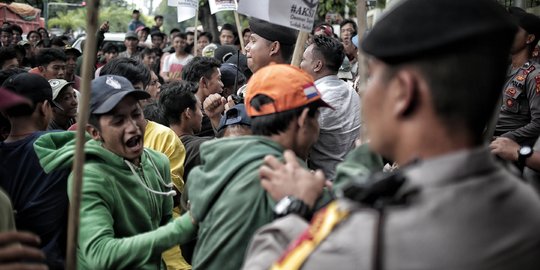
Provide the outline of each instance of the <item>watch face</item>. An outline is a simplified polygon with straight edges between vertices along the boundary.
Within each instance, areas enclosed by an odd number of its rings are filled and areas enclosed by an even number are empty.
[[[528,146],[524,146],[520,148],[519,153],[519,154],[523,156],[527,156],[533,153],[531,152],[533,151],[531,147]]]
[[[285,212],[291,203],[291,199],[288,197],[286,197],[282,199],[275,205],[274,211],[279,214],[281,214]]]

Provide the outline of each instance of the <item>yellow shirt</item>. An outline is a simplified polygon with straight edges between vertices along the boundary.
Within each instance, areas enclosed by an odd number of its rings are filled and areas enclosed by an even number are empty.
[[[184,163],[186,151],[184,146],[174,131],[167,127],[152,121],[147,121],[144,137],[144,147],[146,147],[162,153],[166,155],[170,162],[170,167],[172,182],[181,193],[183,191],[184,182],[182,178],[184,171]]]
[[[180,192],[183,192],[184,182],[182,178],[184,171],[184,164],[186,153],[185,147],[184,146],[177,135],[169,128],[153,121],[147,121],[144,137],[144,146],[162,153],[166,155],[170,162],[170,167],[172,182]],[[169,270],[187,270],[192,268],[183,258],[179,246],[175,246],[161,254]],[[179,208],[175,207],[173,210],[173,216],[175,217],[179,216],[180,212]]]

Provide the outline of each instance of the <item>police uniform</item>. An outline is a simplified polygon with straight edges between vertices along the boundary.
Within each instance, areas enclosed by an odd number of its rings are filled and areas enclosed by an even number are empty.
[[[366,186],[358,195],[342,197],[317,213],[310,224],[295,215],[289,215],[261,228],[252,240],[243,269],[444,269],[501,269],[538,269],[540,265],[540,199],[531,187],[501,167],[487,148],[479,147],[442,154],[404,166],[395,174]],[[434,53],[458,42],[463,45],[479,35],[497,34],[499,38],[509,46],[515,33],[515,27],[504,10],[493,0],[439,0],[436,5],[430,0],[409,0],[401,2],[377,23],[362,45],[364,51],[387,63],[397,64],[412,61],[428,53]],[[510,47],[500,47],[501,54]]]
[[[498,120],[495,131],[495,136],[500,136],[507,137],[523,145],[533,145],[540,134],[540,65],[534,61],[528,60],[522,67],[514,68],[509,68],[506,82],[503,89],[502,102]],[[521,9],[517,8],[512,8],[508,11],[518,20],[520,26],[529,33],[539,35],[540,19],[534,15],[527,13]]]

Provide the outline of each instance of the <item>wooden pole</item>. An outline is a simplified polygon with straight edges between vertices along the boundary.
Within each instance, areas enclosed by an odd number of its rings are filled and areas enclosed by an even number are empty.
[[[197,29],[198,25],[198,19],[199,9],[199,5],[197,5],[197,7],[195,17],[194,28],[195,26],[194,33],[194,44],[193,42],[194,48],[194,52],[195,56],[197,55],[197,51],[198,43],[197,45],[198,31]]]
[[[240,24],[240,21],[239,16],[237,11],[234,11],[234,15],[237,28],[238,36],[240,42],[241,50],[242,53],[245,54],[245,46],[242,34],[242,28]]]
[[[96,61],[97,43],[96,34],[98,27],[98,15],[100,0],[89,0],[87,7],[87,37],[83,54],[82,80],[81,83],[81,99],[79,102],[79,112],[77,121],[76,142],[75,158],[73,166],[73,177],[72,194],[70,202],[68,222],[67,248],[66,253],[66,269],[71,270],[77,269],[77,252],[80,217],[81,194],[83,177],[83,167],[85,160],[84,148],[85,140],[85,130],[89,114],[89,105],[91,89],[91,82],[94,71],[94,64]]]
[[[293,54],[292,58],[291,65],[298,67],[300,66],[301,59],[304,51],[304,46],[308,38],[309,34],[309,33],[304,31],[300,31],[299,35],[298,35]]]
[[[362,49],[358,48],[357,59],[358,69],[358,73],[357,90],[364,89],[367,83],[368,71],[368,64],[366,55],[362,53]],[[367,4],[366,0],[357,0],[357,13],[356,11],[357,17],[358,33],[358,39],[359,43],[360,43],[367,29]]]

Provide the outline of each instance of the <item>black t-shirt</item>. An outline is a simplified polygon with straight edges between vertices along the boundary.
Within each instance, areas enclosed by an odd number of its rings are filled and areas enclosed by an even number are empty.
[[[15,212],[15,222],[18,230],[33,232],[41,237],[41,248],[46,255],[48,264],[50,269],[57,269],[62,267],[65,256],[68,204],[67,187],[67,179],[71,168],[56,170],[50,173],[45,173],[34,150],[33,144],[38,137],[47,132],[36,132],[25,138],[11,143],[0,142],[0,185],[10,197]]]
[[[201,137],[215,137],[214,129],[213,129],[210,118],[204,114],[203,115],[201,131],[194,135]]]

